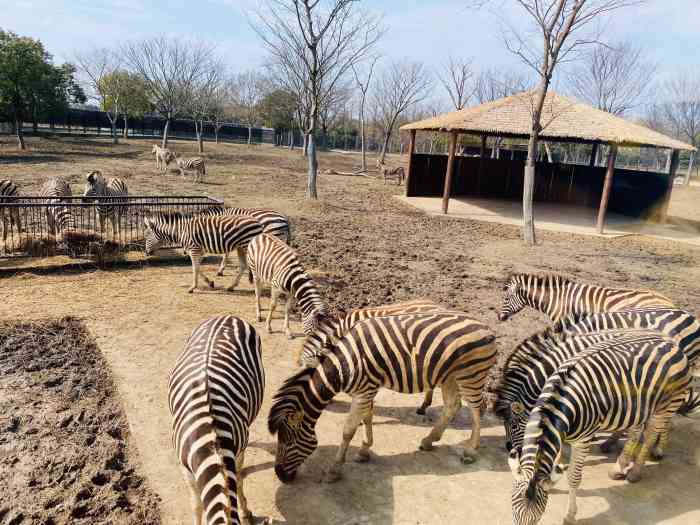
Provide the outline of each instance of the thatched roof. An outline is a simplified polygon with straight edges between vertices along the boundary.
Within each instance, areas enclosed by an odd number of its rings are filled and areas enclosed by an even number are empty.
[[[642,146],[694,151],[692,146],[666,136],[643,126],[549,91],[546,99],[542,117],[543,130],[541,137],[549,140],[613,143],[623,146]],[[525,138],[529,136],[534,92],[528,91],[481,105],[445,114],[402,126],[400,130],[453,131],[473,134]]]

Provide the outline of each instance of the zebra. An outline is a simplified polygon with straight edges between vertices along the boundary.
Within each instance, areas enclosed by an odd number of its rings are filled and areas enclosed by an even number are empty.
[[[312,367],[319,363],[319,358],[353,327],[358,322],[369,317],[380,317],[391,315],[445,311],[445,308],[428,299],[420,299],[411,301],[375,307],[365,307],[352,310],[347,314],[338,318],[327,318],[326,322],[319,324],[316,330],[306,336],[301,347],[296,359],[297,364],[301,366]],[[426,409],[432,405],[433,395],[433,389],[426,389],[423,403],[415,412],[420,415],[425,415]]]
[[[659,293],[647,290],[618,289],[578,283],[560,275],[549,275],[541,276],[530,274],[517,274],[511,276],[504,288],[505,297],[498,317],[500,321],[504,321],[528,306],[543,312],[555,323],[568,314],[588,314],[607,311],[620,311],[634,308],[663,307],[676,308],[671,300]]]
[[[89,173],[86,177],[86,183],[84,191],[84,197],[98,197],[95,199],[100,225],[100,230],[104,235],[105,227],[105,221],[108,217],[112,225],[112,232],[113,236],[121,231],[120,225],[122,216],[124,211],[123,207],[110,205],[116,203],[124,203],[128,194],[128,188],[125,182],[119,178],[111,178],[108,183],[99,170],[96,170]],[[103,196],[109,199],[99,200]]]
[[[296,476],[298,468],[318,445],[314,429],[318,418],[337,393],[344,392],[352,397],[351,408],[342,433],[342,442],[325,480],[332,481],[339,479],[349,444],[361,422],[365,424],[367,438],[357,456],[357,461],[368,461],[372,438],[372,411],[373,399],[381,387],[404,393],[415,393],[441,386],[445,407],[433,429],[420,443],[421,450],[431,450],[460,407],[462,397],[468,403],[472,416],[472,432],[461,458],[466,463],[474,462],[480,441],[480,420],[484,386],[489,372],[496,360],[495,336],[489,328],[459,312],[437,312],[369,318],[359,322],[322,357],[319,365],[302,369],[285,381],[274,397],[268,420],[269,432],[278,436],[275,471],[281,482],[291,482]]]
[[[251,240],[262,233],[262,227],[257,220],[247,217],[189,216],[178,213],[165,213],[161,212],[145,217],[144,224],[146,232],[145,253],[150,256],[164,244],[179,243],[190,257],[193,271],[193,282],[188,291],[192,293],[197,287],[200,274],[210,288],[214,288],[214,281],[209,279],[201,272],[200,265],[204,253],[219,254],[237,250],[239,261],[239,271],[228,291],[232,291],[238,284],[242,275],[247,272],[245,252]]]
[[[54,235],[59,231],[75,229],[75,213],[71,206],[64,205],[70,202],[72,196],[72,192],[70,186],[66,180],[60,177],[52,177],[45,182],[40,189],[39,196],[44,198],[43,202],[46,206],[45,210],[49,234]]]
[[[187,170],[194,172],[194,183],[203,182],[206,174],[205,162],[202,157],[180,158],[173,156],[172,158],[176,163],[181,175],[185,178]]]
[[[596,342],[613,338],[630,330],[654,330],[674,340],[687,357],[690,367],[698,363],[700,352],[700,323],[689,313],[674,308],[601,313],[585,317],[579,321],[577,316],[569,316],[554,327],[535,334],[521,342],[505,361],[500,379],[492,388],[496,398],[493,404],[495,414],[503,419],[506,435],[506,447],[508,451],[520,448],[528,418],[549,376],[564,362]],[[655,459],[663,458],[663,447],[667,439],[665,434],[658,445],[651,452]],[[615,435],[601,445],[602,452],[608,452],[619,436]]]
[[[228,208],[221,206],[214,206],[199,212],[203,215],[212,215],[235,216],[245,215],[257,219],[261,224],[264,233],[276,236],[283,240],[288,244],[291,244],[292,237],[291,232],[291,225],[289,219],[284,215],[271,209],[261,208]],[[227,260],[227,254],[224,254],[218,271],[216,276],[223,276]]]
[[[3,246],[5,249],[8,233],[15,224],[17,227],[18,233],[22,233],[22,227],[20,219],[20,211],[18,207],[14,206],[10,207],[5,205],[18,203],[19,192],[16,184],[10,180],[0,179],[0,217],[2,222],[3,232]]]
[[[156,169],[162,173],[165,173],[167,170],[167,166],[173,161],[175,157],[173,153],[168,149],[160,146],[156,144],[154,144],[150,153],[155,156],[156,164]]]
[[[244,479],[244,457],[249,438],[249,428],[258,415],[263,399],[265,378],[260,339],[253,327],[237,317],[225,315],[206,320],[192,332],[169,377],[168,392],[169,407],[172,419],[173,444],[181,465],[181,469],[190,491],[195,525],[201,525],[203,515],[207,524],[252,524],[252,518],[243,489]]]
[[[389,168],[380,160],[377,161],[377,169],[379,170],[383,177],[384,184],[386,185],[388,179],[395,178],[397,181],[397,185],[401,185],[405,179],[405,171],[403,167]]]
[[[653,332],[642,332],[599,343],[562,364],[548,380],[528,420],[521,455],[514,448],[509,455],[509,463],[514,477],[511,494],[513,525],[534,525],[540,520],[546,508],[549,491],[563,473],[557,464],[564,442],[571,444],[572,454],[568,470],[569,502],[565,523],[574,524],[577,510],[576,494],[581,482],[582,469],[593,438],[598,432],[631,430],[640,431],[640,439],[629,440],[612,471],[611,478],[638,481],[649,452],[649,443],[653,443],[657,435],[667,429],[671,418],[683,401],[691,379],[687,358],[673,341]]]
[[[267,330],[270,334],[272,316],[277,304],[279,294],[284,293],[287,297],[285,311],[284,329],[287,337],[291,339],[292,335],[289,325],[289,313],[296,302],[301,312],[303,332],[309,334],[328,318],[329,308],[322,298],[313,280],[304,270],[295,251],[277,237],[263,233],[252,240],[249,244],[246,257],[249,270],[255,289],[257,322],[262,322],[260,299],[263,284],[269,284],[271,288],[271,302],[266,322]]]

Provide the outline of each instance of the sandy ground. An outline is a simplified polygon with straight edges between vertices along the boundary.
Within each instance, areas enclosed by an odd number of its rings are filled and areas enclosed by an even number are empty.
[[[502,356],[519,340],[545,324],[541,316],[526,312],[505,324],[496,324],[494,311],[499,305],[501,284],[511,271],[558,271],[582,280],[615,286],[652,287],[674,298],[681,307],[696,311],[700,276],[697,248],[640,238],[600,239],[542,232],[538,248],[524,247],[514,227],[427,216],[401,204],[392,197],[401,190],[364,177],[320,176],[321,203],[304,201],[303,159],[271,148],[211,147],[208,185],[197,185],[173,175],[156,176],[144,143],[135,142],[113,149],[103,144],[35,144],[35,152],[20,159],[12,152],[0,161],[0,172],[31,188],[39,183],[37,174],[65,173],[76,183],[87,170],[98,166],[109,175],[128,175],[132,192],[190,192],[225,197],[228,205],[265,205],[290,214],[294,225],[296,247],[336,310],[425,296],[461,309],[495,327]],[[330,460],[338,442],[348,399],[340,397],[321,418],[318,427],[320,446],[293,485],[282,486],[272,473],[275,440],[267,433],[265,415],[276,387],[294,370],[291,355],[299,341],[288,342],[281,333],[281,321],[277,318],[272,335],[261,332],[268,381],[265,406],[253,427],[247,460],[250,476],[247,491],[255,515],[270,516],[279,524],[455,524],[474,519],[484,523],[510,523],[510,476],[503,451],[503,429],[496,420],[487,416],[480,460],[472,466],[462,466],[451,447],[465,438],[471,423],[464,410],[446,433],[441,447],[430,453],[418,452],[418,444],[431,425],[413,412],[420,398],[383,392],[378,395],[374,455],[370,465],[348,463],[343,480],[333,485],[318,483],[322,467]],[[231,313],[252,321],[254,309],[251,287],[246,283],[235,293],[216,291],[187,295],[191,269],[186,264],[100,271],[88,269],[57,273],[22,272],[0,279],[5,300],[0,306],[0,319],[55,317],[68,314],[85,319],[114,374],[145,474],[161,499],[163,523],[189,523],[189,501],[170,444],[166,391],[167,374],[189,333],[200,321],[216,314]],[[636,486],[609,481],[606,474],[613,458],[595,455],[589,459],[579,500],[581,524],[700,523],[697,482],[700,471],[700,423],[678,420],[667,459],[649,467],[646,478]],[[565,510],[565,482],[558,485],[542,524],[560,523]],[[321,168],[350,169],[357,157],[332,154],[321,157]],[[176,143],[175,147],[191,153],[193,144]],[[690,204],[673,213],[697,213]],[[438,397],[429,417],[434,418],[441,403]]]

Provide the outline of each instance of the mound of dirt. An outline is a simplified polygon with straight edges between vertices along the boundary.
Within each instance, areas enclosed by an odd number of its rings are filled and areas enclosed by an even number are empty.
[[[81,322],[71,318],[33,323],[0,323],[0,514],[0,524],[117,523],[160,524],[159,500],[135,469],[131,450],[128,446],[129,430],[108,367],[90,335]]]

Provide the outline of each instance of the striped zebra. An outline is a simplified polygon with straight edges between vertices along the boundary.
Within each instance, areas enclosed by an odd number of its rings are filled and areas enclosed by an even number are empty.
[[[60,204],[70,203],[72,194],[70,186],[65,179],[58,177],[52,177],[45,182],[40,189],[39,196],[44,198],[42,202],[47,205],[45,210],[47,222],[48,231],[52,236],[59,232],[75,229],[76,225],[75,213],[71,206],[65,206]]]
[[[318,365],[320,359],[328,349],[340,339],[358,322],[367,318],[416,313],[423,313],[445,311],[445,308],[428,299],[419,299],[411,301],[375,307],[367,307],[354,309],[344,316],[337,318],[327,318],[326,322],[322,323],[311,333],[305,337],[296,360],[300,366],[311,367]],[[416,411],[419,415],[424,415],[427,408],[432,405],[433,395],[433,389],[426,389],[423,403]]]
[[[261,224],[264,233],[276,236],[283,240],[289,245],[291,242],[291,225],[288,218],[284,215],[271,209],[261,208],[241,208],[231,207],[216,206],[205,209],[201,214],[205,215],[240,216],[242,215],[252,217],[258,220]],[[216,276],[223,276],[227,260],[227,254],[224,254],[218,271]]]
[[[210,288],[214,288],[214,281],[207,278],[201,271],[200,264],[205,253],[220,254],[236,250],[239,258],[239,273],[235,276],[232,284],[227,290],[232,291],[238,284],[242,275],[247,272],[245,252],[251,240],[262,233],[262,228],[257,220],[246,217],[190,216],[176,213],[158,213],[144,218],[145,234],[145,252],[148,257],[165,244],[179,244],[190,257],[193,271],[193,283],[188,292],[192,293],[197,287],[200,274]]]
[[[258,415],[263,399],[265,378],[260,339],[253,327],[237,317],[227,315],[212,318],[199,325],[190,336],[170,375],[168,393],[169,407],[172,418],[173,444],[190,491],[195,525],[201,524],[203,515],[207,524],[252,524],[252,517],[244,493],[244,456],[249,438],[249,427]]]
[[[559,275],[551,275],[541,276],[529,274],[516,274],[511,277],[504,288],[505,294],[499,316],[499,320],[504,321],[528,306],[546,314],[553,323],[570,314],[590,314],[600,312],[656,307],[676,308],[670,299],[656,292],[647,290],[618,289],[578,283]]]
[[[112,231],[113,237],[121,232],[121,219],[125,210],[122,206],[116,206],[110,205],[116,203],[123,203],[127,202],[127,198],[118,198],[128,196],[128,188],[125,182],[119,178],[111,178],[108,183],[99,170],[96,170],[89,173],[86,177],[86,183],[84,191],[84,197],[98,197],[95,199],[100,225],[100,230],[103,235],[105,231],[105,221],[108,217],[112,226]],[[109,197],[100,201],[99,197]]]
[[[638,480],[649,452],[649,443],[655,442],[657,435],[667,429],[671,418],[683,401],[691,378],[686,356],[673,341],[653,332],[641,332],[598,344],[562,364],[548,380],[529,418],[521,455],[515,449],[510,452],[509,462],[514,478],[511,494],[513,525],[534,525],[540,520],[546,508],[549,492],[562,473],[557,464],[564,443],[570,444],[572,452],[568,472],[569,502],[565,523],[574,523],[577,511],[576,494],[581,482],[582,470],[592,440],[599,431],[640,431],[639,438],[628,441],[611,474],[614,479]]]
[[[318,366],[303,369],[284,382],[274,398],[268,421],[269,432],[279,435],[274,471],[282,482],[293,481],[299,467],[317,446],[315,425],[323,410],[340,391],[352,396],[351,409],[344,426],[341,443],[334,462],[327,475],[327,481],[336,481],[340,476],[349,445],[361,421],[365,424],[367,438],[357,456],[357,461],[368,461],[372,439],[372,414],[373,400],[380,388],[388,388],[399,393],[416,393],[441,386],[444,402],[443,411],[433,429],[421,442],[421,450],[431,450],[460,407],[462,397],[467,403],[472,413],[472,432],[464,451],[463,462],[474,462],[480,441],[480,420],[484,386],[489,372],[496,360],[495,336],[488,327],[458,312],[439,312],[370,318],[359,322],[323,356]]]
[[[8,234],[15,224],[19,233],[22,233],[22,227],[20,219],[20,212],[18,207],[7,207],[2,205],[7,204],[15,204],[19,201],[15,198],[19,197],[19,192],[17,186],[10,180],[0,179],[0,220],[2,221],[3,233],[3,247],[5,248]]]
[[[154,144],[150,153],[155,156],[156,164],[156,168],[160,173],[165,173],[169,164],[174,160],[175,156],[169,149],[160,146],[156,144]]]
[[[521,448],[526,423],[549,376],[564,362],[598,341],[613,339],[631,330],[653,330],[673,340],[686,355],[690,366],[698,364],[700,353],[700,323],[690,314],[682,310],[670,309],[654,309],[601,313],[586,317],[577,322],[578,317],[574,316],[563,320],[553,328],[534,334],[519,344],[506,360],[499,381],[492,388],[495,394],[494,411],[503,420],[506,434],[506,447],[508,451]],[[663,448],[668,438],[665,434],[652,452],[655,459],[663,458]],[[615,435],[600,446],[607,453],[619,436]]]
[[[280,294],[286,294],[284,329],[287,337],[291,339],[292,335],[289,325],[289,314],[295,303],[301,312],[303,332],[309,334],[328,318],[328,306],[323,300],[313,280],[304,270],[295,251],[277,237],[267,234],[261,234],[250,242],[247,252],[247,266],[251,273],[255,289],[256,307],[256,315],[258,322],[262,322],[260,299],[263,285],[271,285],[271,302],[266,322],[267,330],[271,333],[271,321]]]
[[[203,182],[206,174],[205,162],[203,158],[201,157],[183,158],[173,157],[179,170],[181,175],[185,177],[187,171],[194,172],[194,183]]]

